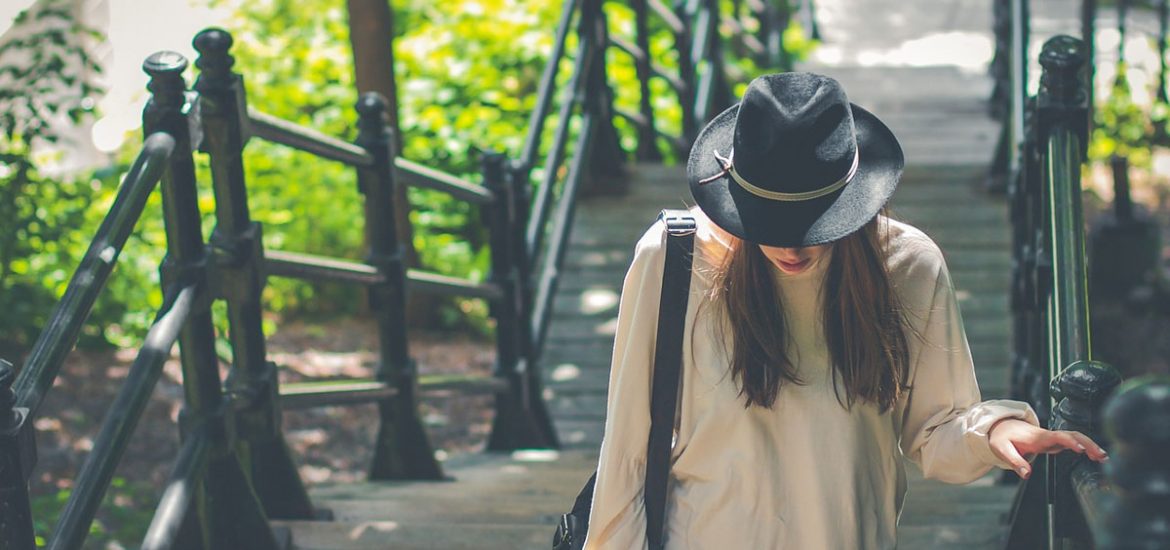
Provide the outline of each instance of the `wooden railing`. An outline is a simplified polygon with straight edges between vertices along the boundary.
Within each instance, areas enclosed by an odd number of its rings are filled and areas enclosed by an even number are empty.
[[[1164,427],[1170,416],[1170,379],[1152,376],[1129,381],[1117,392],[1121,377],[1111,366],[1093,360],[1089,330],[1089,294],[1080,180],[1089,134],[1089,96],[1085,74],[1088,59],[1083,41],[1059,35],[1046,43],[1039,59],[1043,70],[1038,94],[1025,99],[1023,83],[1013,80],[1007,90],[1016,96],[1010,105],[1026,105],[1024,130],[1019,134],[1019,155],[1008,188],[1013,226],[1013,273],[1012,306],[1014,322],[1013,398],[1029,401],[1049,428],[1080,431],[1107,445],[1114,456],[1104,469],[1075,453],[1039,457],[1028,480],[1021,482],[1013,507],[1007,549],[1063,548],[1166,548],[1170,511],[1170,434]],[[1013,47],[1013,67],[1023,67],[1022,48]]]
[[[313,508],[280,429],[283,409],[376,402],[380,420],[370,479],[444,479],[418,414],[418,395],[432,391],[494,394],[497,400],[488,449],[555,448],[559,443],[543,398],[539,365],[580,189],[590,186],[601,192],[620,177],[627,155],[621,148],[613,117],[624,116],[639,126],[638,158],[654,159],[660,132],[648,106],[651,71],[670,82],[684,110],[684,135],[665,137],[681,152],[704,121],[731,102],[719,23],[744,29],[738,1],[729,17],[714,0],[689,0],[667,9],[655,0],[635,2],[641,29],[632,43],[610,38],[601,0],[566,0],[522,150],[514,160],[494,151],[482,154],[482,182],[470,182],[395,156],[394,137],[385,124],[386,101],[374,93],[359,97],[357,138],[351,143],[248,108],[242,75],[233,72],[232,37],[225,31],[210,28],[195,37],[200,75],[191,90],[182,77],[188,61],[172,51],[153,54],[144,64],[152,97],[144,112],[145,145],[59,304],[20,371],[0,359],[0,550],[35,548],[28,485],[37,458],[32,423],[155,185],[160,182],[168,248],[161,269],[165,301],[108,413],[47,544],[50,549],[79,548],[175,342],[180,344],[185,405],[179,420],[183,443],[141,548],[274,549],[288,546],[287,532],[273,531],[267,519],[327,519],[328,511]],[[365,204],[368,251],[364,262],[264,248],[261,225],[250,218],[242,152],[251,138],[276,142],[355,169]],[[378,366],[369,378],[280,384],[261,329],[261,292],[272,275],[365,286],[381,343]],[[480,282],[406,268],[395,221],[395,189],[402,184],[438,190],[482,208],[490,236],[491,268],[489,280]],[[405,301],[409,292],[431,292],[488,299],[496,328],[496,361],[492,377],[420,375],[408,348]],[[615,114],[605,63],[610,45],[634,54],[639,66],[642,114]],[[735,42],[763,60],[784,61],[778,33],[788,25],[789,11],[760,0],[746,2],[759,30],[755,42]],[[651,5],[676,35],[680,73],[668,76],[647,53],[646,8]],[[208,155],[215,208],[215,229],[206,241],[202,235],[194,157],[197,151]],[[226,302],[232,357],[227,378],[221,378],[210,309],[215,299]],[[569,36],[576,32],[577,46],[566,85],[557,86]],[[540,141],[559,94],[560,102],[551,144]],[[544,174],[534,185],[529,181],[536,168]]]

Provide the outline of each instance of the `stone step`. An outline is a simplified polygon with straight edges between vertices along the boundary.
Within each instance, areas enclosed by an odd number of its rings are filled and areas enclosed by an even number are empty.
[[[290,528],[293,536],[292,550],[384,550],[391,548],[398,550],[478,550],[486,548],[533,549],[548,549],[556,525],[517,525],[452,523],[441,521],[429,523],[400,523],[393,521],[337,522],[271,521],[274,526]]]
[[[616,328],[616,318],[575,318],[567,317],[558,320],[557,331],[549,333],[549,346],[557,346],[568,343],[581,342],[594,346],[607,346],[612,343]],[[1010,329],[1010,319],[995,318],[997,319],[978,318],[982,322],[972,322],[973,317],[965,321],[966,334],[970,342],[1002,342],[1006,345]]]
[[[935,241],[945,253],[953,254],[960,250],[991,248],[1004,251],[1005,255],[1009,254],[1011,238],[1006,228],[1006,221],[1001,225],[974,225],[956,226],[947,224],[945,218],[926,222],[918,222],[912,223]],[[629,214],[632,218],[647,221],[638,224],[636,230],[608,227],[589,228],[573,235],[570,251],[588,252],[596,249],[628,251],[632,255],[635,243],[656,218],[659,209],[649,208]]]
[[[607,319],[617,315],[620,296],[620,282],[606,289],[604,285],[583,289],[561,289],[554,300],[552,333],[557,333],[557,320],[567,318],[591,318],[602,317]],[[1011,313],[1005,285],[1003,292],[973,294],[961,285],[956,295],[964,319],[970,322],[979,322],[973,320],[999,320],[1010,321]]]

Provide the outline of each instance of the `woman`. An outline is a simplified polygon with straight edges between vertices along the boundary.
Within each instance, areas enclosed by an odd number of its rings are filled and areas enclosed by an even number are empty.
[[[667,549],[766,548],[809,550],[894,549],[895,529],[906,488],[903,456],[918,464],[926,476],[954,483],[971,482],[993,467],[1011,469],[1028,478],[1030,457],[1069,449],[1103,462],[1105,451],[1080,433],[1044,431],[1027,403],[981,400],[951,281],[939,248],[921,231],[880,214],[902,173],[903,153],[891,131],[874,116],[849,101],[837,81],[807,72],[763,76],[750,83],[741,102],[715,118],[697,138],[687,166],[698,228],[684,343],[684,360],[665,527]],[[623,288],[611,372],[607,415],[586,549],[644,548],[646,524],[642,495],[649,424],[650,373],[664,257],[664,227],[656,223],[640,240]]]

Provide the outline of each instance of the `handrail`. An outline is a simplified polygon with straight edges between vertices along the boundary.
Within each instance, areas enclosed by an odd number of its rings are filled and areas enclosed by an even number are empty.
[[[1066,35],[1048,39],[1039,58],[1043,71],[1039,93],[1029,102],[1028,133],[1020,153],[1019,172],[1011,188],[1015,261],[1012,307],[1017,329],[1026,337],[1012,366],[1021,365],[1012,382],[1042,381],[1049,394],[1038,393],[1035,386],[1016,388],[1050,424],[1050,429],[1078,431],[1113,448],[1114,458],[1104,469],[1081,455],[1067,452],[1038,459],[1032,476],[1021,483],[1014,501],[1007,550],[1069,547],[1136,548],[1165,546],[1165,525],[1170,522],[1170,494],[1163,481],[1170,476],[1170,438],[1162,428],[1170,417],[1170,382],[1164,378],[1129,381],[1114,395],[1121,381],[1120,373],[1109,365],[1092,360],[1089,332],[1089,305],[1080,177],[1086,149],[1089,94],[1082,70],[1087,58],[1083,43]]]
[[[568,120],[576,103],[576,98],[582,93],[592,56],[592,50],[588,37],[581,37],[578,52],[569,81],[564,91],[559,115],[560,122],[556,130],[553,145],[548,152],[545,161],[545,174],[532,202],[526,230],[526,239],[530,253],[530,261],[535,265],[538,259],[537,251],[540,250],[547,224],[549,209],[553,199],[554,185],[558,175],[555,169],[563,160],[571,126]]]
[[[532,326],[534,358],[538,356],[543,349],[551,316],[551,310],[567,243],[568,234],[571,229],[574,209],[572,201],[560,201],[557,206],[556,223],[553,228],[553,235],[544,265],[544,269],[539,278],[532,319]],[[586,114],[581,126],[578,142],[579,146],[567,176],[563,193],[570,197],[574,195],[581,182],[584,166],[588,156],[582,145],[588,144],[595,130],[595,121],[592,114]]]
[[[270,275],[328,282],[345,282],[366,285],[378,285],[387,283],[386,275],[375,266],[336,258],[284,251],[271,250],[265,252],[265,272]],[[407,290],[452,295],[459,295],[490,300],[498,300],[503,296],[497,285],[413,269],[406,269]]]
[[[141,215],[149,196],[162,177],[166,163],[175,149],[175,140],[167,134],[157,132],[147,137],[140,152],[123,181],[114,202],[104,218],[66,289],[65,293],[52,312],[45,328],[36,341],[12,388],[17,396],[17,406],[29,408],[29,418],[35,418],[46,392],[52,385],[69,351],[74,347],[85,319],[89,314],[129,236]]]
[[[198,490],[198,481],[207,465],[211,444],[206,429],[201,428],[188,435],[181,449],[168,480],[167,484],[144,538],[141,550],[168,550],[174,546],[177,540],[183,520],[185,519]]]
[[[560,61],[564,56],[567,38],[571,28],[573,18],[578,10],[580,0],[566,0],[557,28],[552,50],[545,66],[537,94],[537,104],[529,118],[528,131],[521,154],[518,158],[518,164],[525,169],[532,167],[539,152],[541,138],[545,122],[551,108],[551,103]]]
[[[1075,361],[1091,360],[1087,284],[1087,265],[1085,257],[1080,175],[1083,160],[1081,154],[1083,145],[1077,134],[1068,127],[1055,127],[1047,143],[1047,189],[1051,189],[1050,202],[1053,268],[1053,281],[1051,321],[1055,338],[1050,365],[1053,377],[1062,369]]]
[[[360,147],[286,120],[250,108],[247,112],[251,130],[258,137],[310,153],[318,157],[343,163],[353,167],[368,168],[373,166],[373,160],[369,153]],[[457,177],[396,156],[394,160],[396,169],[411,185],[445,192],[456,198],[478,204],[489,204],[495,199],[486,188]]]
[[[1009,160],[1010,174],[1017,174],[1020,168],[1018,153],[1025,137],[1025,100],[1027,92],[1026,88],[1028,80],[1027,69],[1027,61],[1029,34],[1028,29],[1028,0],[1010,0],[1011,35],[1009,65],[1010,77],[1009,81],[1010,121],[1010,141]]]
[[[1105,512],[1106,504],[1110,499],[1112,491],[1101,467],[1091,462],[1082,460],[1075,463],[1069,473],[1072,488],[1077,500],[1077,504],[1090,532],[1097,533],[1103,533],[1107,531],[1105,524]]]
[[[162,373],[162,366],[169,357],[180,332],[200,296],[200,285],[191,282],[174,292],[170,292],[156,320],[152,325],[126,379],[107,413],[93,448],[75,478],[76,483],[61,513],[60,518],[49,541],[49,548],[65,550],[80,547],[123,454]]]
[[[484,186],[472,183],[452,175],[397,156],[394,161],[399,174],[404,180],[405,184],[444,192],[455,198],[480,205],[488,205],[493,203],[495,196]]]
[[[250,129],[254,135],[269,141],[291,147],[325,159],[336,161],[354,167],[369,167],[374,164],[370,155],[359,147],[309,128],[254,109],[249,108],[247,114]]]
[[[269,275],[328,282],[343,282],[367,285],[382,284],[386,282],[386,277],[376,267],[362,263],[315,255],[278,250],[266,250],[265,254],[264,271]]]

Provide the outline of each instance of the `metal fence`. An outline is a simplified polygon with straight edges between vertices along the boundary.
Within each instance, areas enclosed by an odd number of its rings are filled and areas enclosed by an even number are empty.
[[[1090,337],[1088,268],[1081,200],[1081,176],[1090,129],[1090,49],[1079,39],[1060,35],[1047,41],[1039,58],[1043,70],[1037,95],[1026,95],[1027,1],[1000,2],[1001,53],[1008,80],[998,87],[1004,116],[1008,162],[1003,159],[1013,228],[1013,282],[1011,299],[1014,323],[1013,397],[1031,402],[1045,424],[1053,429],[1080,431],[1105,444],[1113,456],[1103,469],[1081,455],[1066,453],[1038,458],[1031,477],[1021,482],[1011,513],[1007,548],[1170,548],[1170,433],[1170,379],[1148,376],[1122,383],[1120,374],[1110,366],[1093,360]]]

